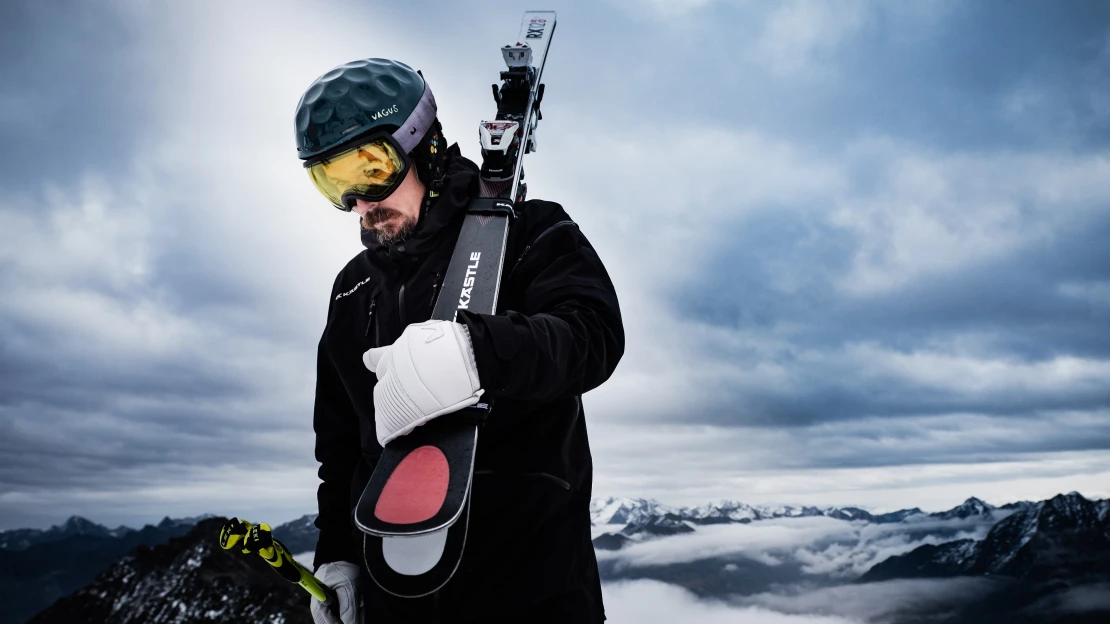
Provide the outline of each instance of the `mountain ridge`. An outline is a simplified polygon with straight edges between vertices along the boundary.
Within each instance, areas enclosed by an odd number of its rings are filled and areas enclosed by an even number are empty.
[[[310,624],[313,620],[308,608],[309,597],[300,588],[279,578],[261,558],[223,550],[217,544],[225,518],[209,518],[198,523],[186,534],[152,547],[140,546],[101,573],[90,583],[61,599],[29,620],[27,624],[97,624],[108,621],[121,624],[175,624],[181,622],[264,622],[290,624]]]
[[[1066,576],[1084,575],[1097,570],[1100,560],[1104,571],[1110,575],[1110,518],[1107,513],[1108,501],[1090,501],[1075,491],[1033,504],[1004,518],[994,525],[983,540],[959,540],[920,547],[906,554],[895,556],[877,564],[860,578],[860,583],[901,578],[923,578],[965,575],[999,575],[1022,579],[1049,580],[1055,575]],[[1053,554],[1062,550],[1073,554],[1065,563]]]

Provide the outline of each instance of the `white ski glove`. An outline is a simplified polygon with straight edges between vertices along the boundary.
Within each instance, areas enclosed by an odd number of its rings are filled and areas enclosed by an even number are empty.
[[[374,390],[374,402],[376,414],[376,436],[382,446],[434,418],[476,404],[484,391],[480,386],[473,349],[468,328],[463,324],[438,319],[409,325],[393,345],[371,349],[365,352],[363,358],[365,366],[377,375],[378,382]]]
[[[311,613],[315,624],[361,624],[360,614],[362,598],[360,583],[360,570],[358,566],[352,563],[344,561],[321,564],[315,575],[322,583],[333,589],[338,599],[340,619],[337,619],[325,604],[311,597]]]

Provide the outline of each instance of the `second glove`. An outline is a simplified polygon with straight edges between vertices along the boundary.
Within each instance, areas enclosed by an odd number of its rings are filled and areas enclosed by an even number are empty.
[[[360,568],[351,562],[339,561],[322,564],[316,572],[319,580],[333,590],[338,600],[338,608],[339,618],[337,619],[330,609],[330,605],[326,605],[313,598],[311,600],[311,614],[315,624],[362,624],[360,617],[361,606],[360,577]]]

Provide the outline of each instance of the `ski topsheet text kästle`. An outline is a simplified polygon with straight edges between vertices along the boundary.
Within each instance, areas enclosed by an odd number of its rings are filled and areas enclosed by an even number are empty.
[[[385,591],[401,597],[417,597],[433,593],[450,580],[462,558],[468,524],[474,461],[480,427],[492,405],[487,401],[438,418],[387,444],[355,509],[354,521],[363,533],[363,554],[372,578]],[[517,206],[527,194],[522,166],[524,154],[535,150],[535,131],[544,89],[540,81],[557,18],[554,11],[527,11],[515,43],[501,48],[507,69],[501,72],[502,85],[492,85],[497,109],[496,119],[478,124],[483,158],[480,181],[480,196],[471,201],[431,317],[438,320],[455,320],[458,309],[495,314],[508,233]]]

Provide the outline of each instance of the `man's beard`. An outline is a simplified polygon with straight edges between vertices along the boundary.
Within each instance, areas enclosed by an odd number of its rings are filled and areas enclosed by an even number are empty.
[[[417,221],[390,209],[379,209],[374,211],[366,213],[361,220],[361,225],[365,229],[374,231],[380,244],[388,246],[404,240],[413,234],[416,228]],[[400,222],[399,226],[392,223],[384,228],[378,224],[389,219],[395,223]]]

